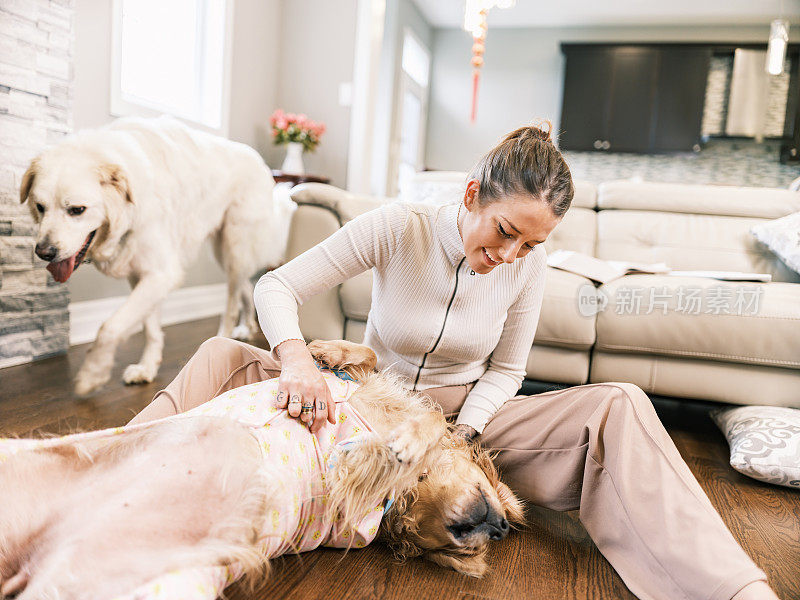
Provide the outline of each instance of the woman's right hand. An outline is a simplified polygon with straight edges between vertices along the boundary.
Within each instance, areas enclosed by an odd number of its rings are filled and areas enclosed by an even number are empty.
[[[330,391],[305,344],[302,340],[287,340],[277,346],[276,350],[281,361],[281,370],[276,404],[277,408],[287,408],[289,415],[296,418],[309,425],[312,433],[319,432],[326,420],[335,425],[335,404],[332,400]]]

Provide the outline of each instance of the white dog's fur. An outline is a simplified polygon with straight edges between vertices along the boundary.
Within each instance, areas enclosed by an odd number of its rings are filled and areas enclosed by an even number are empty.
[[[125,303],[102,327],[75,380],[75,391],[82,395],[92,392],[108,380],[118,344],[143,323],[147,342],[139,363],[127,367],[122,378],[127,383],[152,382],[161,363],[163,343],[159,312],[161,300],[181,283],[187,266],[194,260],[203,241],[211,237],[218,260],[228,275],[228,300],[220,326],[220,335],[246,338],[257,330],[250,277],[262,268],[275,268],[283,258],[293,202],[273,197],[274,179],[258,153],[248,146],[188,128],[176,120],[163,117],[159,119],[120,119],[105,128],[80,132],[36,157],[23,177],[20,190],[21,202],[27,201],[39,227],[36,253],[52,262],[48,268],[58,280],[65,281],[84,255],[105,275],[129,280],[133,290]]]

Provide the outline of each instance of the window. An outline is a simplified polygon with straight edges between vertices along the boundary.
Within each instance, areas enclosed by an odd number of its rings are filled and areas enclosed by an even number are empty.
[[[111,113],[115,115],[136,114],[146,116],[162,113],[171,114],[219,133],[227,133],[228,60],[230,55],[231,0],[114,0],[114,55],[112,65]]]
[[[424,88],[428,86],[429,79],[430,57],[428,51],[410,30],[405,30],[402,56],[402,69],[406,73],[420,86]]]
[[[404,33],[395,122],[389,168],[389,195],[393,195],[404,186],[405,181],[422,168],[425,146],[425,139],[427,120],[428,89],[431,59],[429,51],[410,29],[406,29]]]

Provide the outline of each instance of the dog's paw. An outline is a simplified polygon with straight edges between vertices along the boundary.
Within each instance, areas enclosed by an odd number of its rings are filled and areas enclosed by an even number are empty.
[[[85,396],[90,394],[95,391],[108,381],[110,375],[107,373],[103,374],[90,371],[85,369],[81,369],[75,378],[74,389],[75,393],[80,396]]]
[[[152,382],[155,377],[157,372],[157,368],[149,365],[139,364],[131,364],[126,367],[123,373],[123,382],[127,385],[148,383]]]
[[[416,464],[422,460],[429,449],[430,446],[421,439],[421,432],[414,422],[403,426],[403,430],[395,437],[387,442],[387,446],[394,456],[397,461],[406,465],[412,465]]]
[[[366,346],[342,340],[329,341],[323,340],[314,340],[308,344],[308,350],[316,361],[325,366],[332,369],[339,369],[351,366],[357,366],[369,372],[375,368],[377,360],[375,353]]]
[[[244,325],[237,325],[232,331],[230,337],[234,339],[247,342],[253,340],[253,331],[248,326]]]

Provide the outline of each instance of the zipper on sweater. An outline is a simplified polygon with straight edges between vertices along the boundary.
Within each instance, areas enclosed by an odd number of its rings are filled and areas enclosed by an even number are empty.
[[[459,273],[466,257],[463,257],[456,268],[454,289],[447,306],[442,327],[438,337],[437,338],[432,347],[423,357],[422,363],[419,367],[418,372],[412,390],[416,392],[416,387],[421,376],[421,372],[425,365],[428,356],[435,351],[442,338],[446,324],[447,318],[457,292],[459,277]]]

